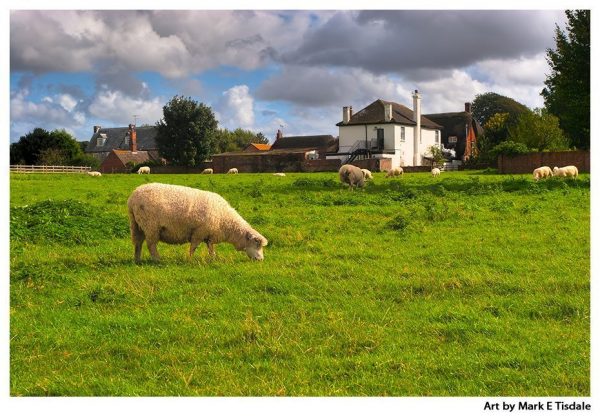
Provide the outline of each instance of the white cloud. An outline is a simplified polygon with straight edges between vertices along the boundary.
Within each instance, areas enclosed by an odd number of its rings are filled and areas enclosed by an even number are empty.
[[[153,124],[162,118],[162,105],[158,96],[149,100],[145,100],[138,98],[133,98],[125,95],[119,91],[103,90],[92,100],[88,110],[91,115],[100,119],[107,120],[116,125],[125,125],[133,121],[133,115],[138,115],[138,124],[148,123]]]
[[[57,97],[58,98],[58,102],[66,111],[71,112],[75,107],[78,103],[77,99],[76,99],[68,94],[62,94]]]
[[[254,110],[254,100],[247,85],[238,85],[229,89],[223,93],[223,97],[218,105],[219,111],[218,110],[220,124],[233,129],[238,127],[246,129],[253,129],[255,119]]]

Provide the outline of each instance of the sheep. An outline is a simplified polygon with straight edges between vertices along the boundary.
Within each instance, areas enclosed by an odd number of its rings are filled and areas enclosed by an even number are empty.
[[[274,176],[285,177],[286,175],[285,173],[281,172],[276,172],[278,173],[273,173]]]
[[[400,176],[404,174],[403,168],[401,167],[392,168],[392,169],[386,173],[385,178]]]
[[[150,167],[147,166],[143,166],[139,168],[137,172],[139,174],[150,174]]]
[[[134,258],[137,263],[141,260],[142,243],[144,239],[153,260],[160,260],[156,245],[160,241],[170,244],[181,244],[190,243],[189,256],[192,257],[199,243],[206,243],[211,258],[215,257],[214,245],[223,242],[231,243],[239,251],[245,251],[249,258],[256,260],[264,260],[263,247],[268,244],[268,240],[255,230],[218,194],[182,186],[157,183],[149,183],[137,187],[127,200],[131,236],[134,247]]]
[[[89,176],[96,177],[102,176],[100,172],[96,171],[88,171],[87,173]]]
[[[373,178],[371,171],[370,171],[367,169],[361,169],[361,170],[363,173],[365,181],[368,180],[372,180]]]
[[[351,189],[356,186],[360,187],[364,187],[365,181],[363,172],[358,167],[349,164],[345,164],[340,167],[339,172],[339,177],[341,182],[349,185]]]
[[[230,169],[229,169],[227,173],[230,174],[238,174],[238,169],[236,168],[232,168]]]
[[[211,168],[206,168],[208,169],[205,169],[200,173],[205,174],[213,174],[213,169]]]
[[[553,173],[551,169],[547,166],[541,166],[543,167],[536,168],[533,172],[533,177],[536,182],[540,179],[544,179],[544,178],[553,176]]]
[[[577,178],[578,174],[578,168],[572,165],[571,165],[560,168],[559,168],[555,166],[553,170],[554,176],[566,177],[570,177]]]
[[[433,168],[431,171],[432,176],[435,177],[439,176],[441,172],[439,168]]]

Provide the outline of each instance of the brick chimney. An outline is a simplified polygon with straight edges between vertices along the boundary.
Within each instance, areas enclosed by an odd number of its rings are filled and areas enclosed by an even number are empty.
[[[276,138],[276,140],[279,139],[283,137],[283,134],[279,128],[277,131]]]
[[[470,113],[472,112],[471,108],[471,104],[472,103],[469,102],[465,103],[465,112]]]
[[[101,128],[102,127],[98,125],[94,125],[96,126],[93,126],[93,133],[96,134]]]
[[[137,153],[137,138],[136,134],[135,125],[131,124],[129,124],[129,128],[128,132],[129,136],[130,151],[133,153]]]

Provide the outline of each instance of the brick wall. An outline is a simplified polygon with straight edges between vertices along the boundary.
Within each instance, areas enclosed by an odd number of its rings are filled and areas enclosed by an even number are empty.
[[[129,173],[130,169],[123,165],[122,161],[113,153],[110,153],[104,160],[99,168],[100,172],[105,173]]]
[[[307,160],[303,161],[301,168],[301,172],[319,172],[330,171],[337,172],[341,166],[341,159],[317,159],[315,160]]]
[[[200,173],[206,168],[212,168],[212,162],[204,162],[197,167],[175,166],[168,165],[162,166],[151,166],[151,173],[164,174],[191,174]]]
[[[498,169],[499,173],[507,174],[530,173],[535,169],[541,166],[548,166],[552,169],[555,165],[559,167],[570,165],[576,166],[580,172],[590,173],[590,155],[589,151],[565,151],[563,152],[538,152],[510,157],[501,154],[498,158]]]
[[[373,172],[379,172],[386,171],[391,169],[391,162],[392,162],[390,158],[382,158],[384,159],[376,158],[369,158],[371,159],[354,160],[351,164],[356,166],[362,169],[367,169]]]
[[[284,153],[270,154],[266,151],[265,154],[247,155],[233,155],[213,156],[213,165],[214,173],[225,173],[232,168],[237,168],[240,173],[277,172],[285,172],[283,171],[296,172],[301,171],[302,163],[305,161],[303,152],[297,153]]]

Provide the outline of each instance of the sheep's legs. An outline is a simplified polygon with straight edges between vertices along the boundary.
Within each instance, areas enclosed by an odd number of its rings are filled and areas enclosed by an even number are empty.
[[[161,259],[157,250],[157,244],[159,239],[157,237],[155,238],[151,237],[147,235],[146,238],[146,242],[147,246],[152,258],[157,261]]]
[[[141,261],[141,255],[143,240],[137,240],[139,241],[135,241],[134,244],[135,249],[134,256],[135,262],[138,263]]]
[[[210,240],[207,240],[206,242],[208,250],[208,252],[211,258],[214,258],[216,254],[215,252],[214,245]]]
[[[193,241],[192,241],[190,245],[189,255],[190,259],[193,255],[195,251],[199,244],[199,242]]]

